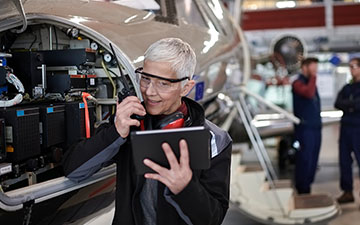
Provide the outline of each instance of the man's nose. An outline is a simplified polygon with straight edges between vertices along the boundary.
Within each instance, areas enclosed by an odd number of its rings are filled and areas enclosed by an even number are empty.
[[[153,95],[157,93],[155,87],[154,88],[154,83],[152,80],[146,90],[146,94],[149,95]]]

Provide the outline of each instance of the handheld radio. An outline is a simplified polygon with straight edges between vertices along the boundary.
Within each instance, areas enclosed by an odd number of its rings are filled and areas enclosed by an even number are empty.
[[[120,77],[119,77],[121,81],[124,86],[120,92],[118,92],[118,102],[121,103],[126,97],[131,96],[136,96],[136,93],[132,90],[130,88],[126,80],[122,70],[116,54],[111,43],[109,43],[112,53],[115,58],[116,62],[120,72]],[[141,120],[145,119],[144,118],[144,116],[142,116],[134,114],[134,115],[130,116],[134,119]]]

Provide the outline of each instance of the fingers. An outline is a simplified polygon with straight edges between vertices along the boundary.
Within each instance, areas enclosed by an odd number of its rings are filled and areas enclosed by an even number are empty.
[[[145,165],[155,171],[155,173],[147,173],[143,176],[149,179],[153,179],[161,182],[169,188],[172,193],[176,195],[182,191],[189,183],[192,177],[192,170],[190,169],[189,162],[188,146],[185,140],[181,140],[179,143],[180,151],[180,165],[169,144],[165,143],[161,145],[170,165],[170,169],[165,168],[159,165],[148,159],[146,159],[143,161]]]
[[[134,96],[130,96],[126,97],[123,101],[122,100],[120,104],[130,102],[136,102],[141,103],[140,99],[138,97]]]
[[[146,113],[145,109],[138,98],[134,96],[130,96],[126,98],[121,102],[121,103],[117,105],[117,115],[124,115],[125,117],[129,117],[134,114],[140,115],[144,116]]]
[[[161,182],[165,185],[169,187],[171,183],[169,179],[170,178],[171,180],[170,174],[170,170],[169,170],[166,168],[162,167],[148,159],[144,159],[143,163],[150,168],[156,172],[157,173],[148,173],[144,174],[144,177],[148,179],[151,179],[156,180]]]
[[[144,176],[145,178],[150,179],[157,180],[161,182],[166,185],[167,183],[166,179],[158,174],[152,173],[146,173]]]
[[[135,96],[127,96],[129,97],[125,98],[122,102],[117,105],[117,106],[121,108],[122,107],[126,106],[127,105],[136,105],[145,110],[144,107],[140,107],[142,106],[141,103],[140,99]]]
[[[128,97],[124,99],[121,103],[117,104],[116,116],[115,123],[116,128],[121,137],[126,138],[128,135],[130,130],[130,126],[140,126],[140,122],[137,120],[131,118],[131,115],[135,114],[139,115],[144,116],[146,113],[145,109],[138,98],[135,96],[128,96]]]
[[[144,159],[143,163],[150,168],[159,174],[165,174],[168,170],[165,168],[159,165],[148,159]]]
[[[187,143],[183,138],[182,141],[181,139],[179,143],[180,153],[180,167],[190,166],[189,165],[189,153]]]
[[[162,146],[164,152],[169,163],[171,169],[175,169],[175,170],[179,168],[179,163],[169,144],[167,143],[163,143]]]
[[[126,119],[122,121],[121,122],[123,127],[127,127],[134,126],[139,127],[140,125],[140,121],[135,119]]]

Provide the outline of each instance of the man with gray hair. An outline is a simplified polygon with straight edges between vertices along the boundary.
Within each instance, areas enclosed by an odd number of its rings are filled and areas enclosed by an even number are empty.
[[[75,145],[66,153],[63,161],[65,173],[68,178],[78,181],[85,179],[91,175],[112,159],[117,163],[116,200],[115,216],[112,224],[124,224],[128,225],[137,224],[159,224],[221,224],[228,208],[231,152],[232,142],[228,134],[209,121],[205,119],[203,107],[186,96],[196,83],[192,78],[196,64],[196,56],[190,45],[177,38],[166,38],[153,43],[144,54],[144,62],[143,67],[136,69],[141,92],[144,101],[142,102],[135,96],[126,97],[117,107],[116,113],[109,123],[102,125],[93,137],[82,141]],[[181,114],[184,119],[183,127],[204,126],[209,129],[212,136],[211,143],[211,165],[209,169],[203,170],[191,170],[189,163],[189,150],[185,140],[179,142],[181,159],[177,160],[172,150],[168,144],[163,144],[162,147],[170,165],[170,169],[163,167],[148,159],[144,159],[144,164],[152,169],[156,173],[147,173],[143,176],[135,174],[129,137],[130,127],[135,127],[147,130],[162,128],[162,122],[176,113]],[[132,118],[133,114],[144,116],[143,122]]]

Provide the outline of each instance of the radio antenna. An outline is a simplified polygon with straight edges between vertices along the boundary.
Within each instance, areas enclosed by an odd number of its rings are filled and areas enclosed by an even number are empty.
[[[116,55],[113,47],[111,43],[109,43],[109,45],[111,49],[112,53],[115,58],[117,65],[119,69],[121,77],[120,75],[121,82],[122,82],[124,86],[124,90],[123,88],[122,92],[127,91],[125,92],[130,93],[130,88],[125,77],[121,68],[121,64],[120,64],[118,59]],[[123,94],[125,94],[124,92]]]

